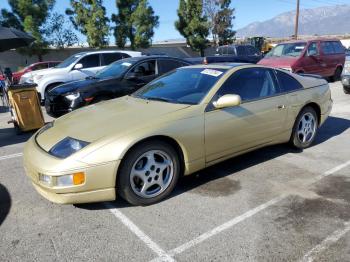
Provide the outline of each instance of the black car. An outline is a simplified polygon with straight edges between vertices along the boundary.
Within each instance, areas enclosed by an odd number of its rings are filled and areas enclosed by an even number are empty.
[[[192,58],[187,58],[186,60],[194,64],[200,64],[223,63],[228,62],[230,63],[234,62],[239,63],[252,63],[256,64],[258,62],[262,59],[263,55],[260,51],[253,46],[249,45],[224,45],[226,46],[221,46],[217,48],[215,56],[198,57]]]
[[[104,100],[106,100],[130,94],[156,78],[176,68],[189,65],[189,62],[181,59],[162,55],[163,56],[145,56],[129,58],[117,61],[111,64],[99,72],[94,77],[90,77],[84,80],[72,82],[58,86],[49,91],[45,101],[45,107],[48,114],[55,117],[60,116],[66,113],[81,107]]]

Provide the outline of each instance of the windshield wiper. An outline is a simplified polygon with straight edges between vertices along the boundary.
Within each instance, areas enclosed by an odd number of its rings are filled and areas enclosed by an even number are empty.
[[[167,98],[161,97],[143,97],[145,96],[141,97],[147,100],[162,101],[166,102],[170,102],[171,100]]]

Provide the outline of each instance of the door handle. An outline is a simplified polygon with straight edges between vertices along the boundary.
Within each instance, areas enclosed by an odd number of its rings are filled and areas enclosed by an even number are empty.
[[[279,110],[284,109],[287,107],[284,105],[278,105],[277,107]]]

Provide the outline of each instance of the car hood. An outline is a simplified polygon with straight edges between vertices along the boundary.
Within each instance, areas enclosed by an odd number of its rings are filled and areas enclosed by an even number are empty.
[[[281,67],[279,68],[288,67],[292,67],[294,64],[298,59],[298,57],[266,57],[264,58],[258,62],[258,64],[267,66],[276,67]]]
[[[157,101],[148,101],[141,99],[126,96],[96,104],[76,110],[56,120],[53,127],[45,131],[37,136],[37,142],[44,150],[48,151],[58,142],[66,137],[70,137],[84,141],[93,142],[103,138],[116,137],[121,137],[137,130],[150,126],[154,126],[157,122],[162,121],[171,114],[191,106],[189,105],[168,103]]]
[[[80,88],[86,87],[91,85],[97,82],[99,80],[97,79],[88,79],[84,80],[81,80],[67,83],[67,84],[60,85],[51,90],[50,90],[49,94],[53,96],[56,96],[64,94],[71,92],[75,92],[76,91]]]

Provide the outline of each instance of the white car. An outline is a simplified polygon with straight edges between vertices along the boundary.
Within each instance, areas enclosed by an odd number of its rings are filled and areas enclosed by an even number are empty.
[[[20,80],[20,83],[36,83],[38,93],[40,94],[41,100],[45,100],[45,93],[59,85],[67,82],[84,79],[88,77],[92,77],[100,70],[109,64],[117,60],[125,58],[141,56],[142,52],[130,51],[126,51],[93,51],[77,53],[69,57],[55,67],[54,68],[39,70],[34,72],[30,72],[23,75]]]

